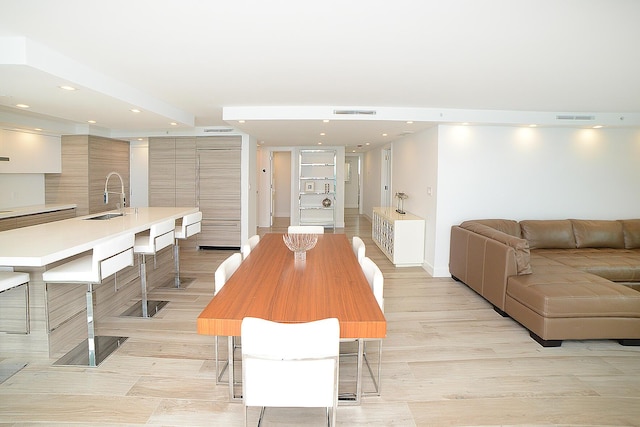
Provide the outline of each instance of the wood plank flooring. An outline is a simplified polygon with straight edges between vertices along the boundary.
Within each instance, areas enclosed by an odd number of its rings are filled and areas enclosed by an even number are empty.
[[[363,237],[368,255],[381,267],[385,278],[385,312],[388,322],[388,335],[383,344],[382,396],[364,398],[361,406],[339,406],[338,423],[345,426],[492,426],[502,425],[552,426],[640,426],[640,347],[624,347],[612,341],[568,341],[558,348],[542,348],[529,337],[527,331],[510,319],[499,316],[490,305],[464,285],[447,278],[430,278],[422,268],[394,268],[371,241],[370,222],[351,210],[346,213],[347,228],[335,231]],[[33,362],[0,384],[0,426],[137,426],[244,426],[243,404],[228,402],[227,386],[214,384],[213,338],[196,334],[196,317],[213,296],[213,271],[230,251],[181,249],[182,276],[197,279],[184,290],[156,289],[149,297],[171,302],[152,319],[116,317],[104,319],[97,325],[99,334],[131,337],[98,368],[53,366],[53,361]],[[267,410],[264,425],[298,426],[324,425],[321,410]],[[285,231],[287,219],[277,224],[273,231]],[[345,382],[351,371],[347,363],[341,369]],[[8,358],[0,361],[0,366],[21,363]]]

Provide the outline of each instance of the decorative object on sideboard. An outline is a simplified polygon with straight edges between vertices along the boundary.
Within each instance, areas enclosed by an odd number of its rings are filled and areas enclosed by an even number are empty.
[[[408,198],[407,194],[403,192],[396,192],[395,196],[398,200],[398,204],[397,207],[396,212],[400,214],[405,214],[406,212],[404,211],[403,204],[404,200]]]

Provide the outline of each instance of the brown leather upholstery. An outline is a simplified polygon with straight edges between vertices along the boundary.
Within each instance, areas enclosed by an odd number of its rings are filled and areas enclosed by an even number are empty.
[[[568,220],[525,220],[520,222],[522,233],[522,237],[526,239],[529,243],[530,249],[543,248],[575,248],[576,246],[572,223]]]
[[[517,250],[524,248],[518,238],[510,234],[517,229],[507,220],[466,221],[459,226],[451,227],[450,273],[465,283],[502,311],[527,328],[537,340],[545,345],[550,340],[581,339],[607,339],[640,340],[640,292],[615,282],[640,282],[640,220],[601,221],[577,220],[526,220],[519,223],[522,235],[529,244],[529,265],[533,274],[522,274],[522,252],[518,258]],[[624,249],[637,244],[639,249]],[[501,228],[492,230],[491,224]]]
[[[571,220],[573,231],[575,238],[577,248],[624,248],[624,236],[622,223],[618,221],[594,220]]]
[[[633,219],[629,220],[622,220],[625,244],[625,248],[630,249],[635,249],[640,248],[640,219]]]

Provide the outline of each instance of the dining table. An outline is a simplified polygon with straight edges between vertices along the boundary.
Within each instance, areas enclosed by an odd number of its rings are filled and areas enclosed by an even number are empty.
[[[328,318],[338,318],[340,325],[340,338],[357,341],[356,393],[340,394],[341,403],[359,404],[362,396],[363,344],[365,339],[383,339],[386,335],[386,320],[345,234],[318,234],[316,246],[307,251],[304,261],[296,260],[292,251],[285,245],[282,233],[266,233],[197,318],[197,330],[199,334],[228,337],[228,354],[229,400],[240,400],[242,396],[235,393],[235,386],[240,382],[235,378],[233,337],[240,337],[242,320],[246,317],[255,317],[277,322],[292,323],[308,322]]]

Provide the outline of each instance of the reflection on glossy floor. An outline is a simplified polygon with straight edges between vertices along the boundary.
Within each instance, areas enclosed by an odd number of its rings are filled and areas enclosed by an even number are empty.
[[[346,426],[470,426],[511,425],[640,426],[640,347],[622,347],[613,341],[566,342],[559,348],[542,348],[530,338],[525,330],[510,319],[501,317],[481,298],[465,286],[446,278],[431,278],[420,268],[394,268],[371,241],[369,221],[350,212],[346,215],[347,229],[335,231],[363,237],[369,255],[381,268],[385,277],[385,312],[388,322],[388,336],[384,342],[382,397],[366,397],[361,406],[341,406],[338,410],[338,424]],[[197,278],[186,290],[157,290],[149,296],[171,302],[152,319],[114,317],[101,322],[98,333],[131,337],[118,350],[97,368],[51,366],[54,361],[31,363],[0,385],[0,425],[84,425],[243,426],[243,408],[241,404],[227,402],[227,385],[214,385],[213,337],[201,336],[196,333],[195,318],[212,297],[214,269],[230,252],[184,250],[181,254],[181,270],[185,276]],[[322,425],[322,412],[301,410],[267,411],[267,425]],[[283,231],[289,220],[279,220],[273,231]],[[0,359],[0,365],[20,362]]]

